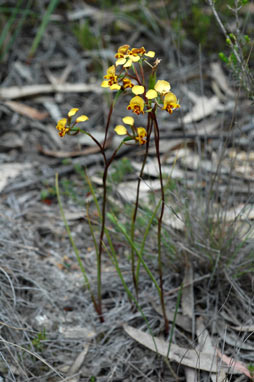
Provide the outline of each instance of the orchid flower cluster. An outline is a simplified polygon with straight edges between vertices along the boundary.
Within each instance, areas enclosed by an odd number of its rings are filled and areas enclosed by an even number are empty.
[[[148,61],[155,57],[155,51],[146,51],[144,47],[130,49],[130,45],[124,45],[120,47],[115,55],[116,60],[114,65],[109,66],[100,87],[107,88],[113,91],[124,92],[130,91],[134,95],[130,100],[127,109],[138,115],[148,113],[154,108],[165,110],[171,115],[175,109],[180,108],[179,102],[176,96],[171,90],[171,86],[169,82],[164,80],[159,80],[155,83],[156,71],[160,61],[157,57],[153,65]],[[117,125],[114,130],[119,135],[127,136],[142,145],[146,143],[147,130],[143,127],[135,127],[135,121],[133,117],[125,116],[122,120],[124,124],[130,126],[131,132],[123,125]],[[61,137],[65,136],[66,133],[72,136],[71,131],[77,134],[78,130],[74,128],[77,123],[85,121],[89,119],[86,115],[82,115],[76,119],[73,124],[71,119],[79,109],[74,107],[68,114],[68,119],[64,118],[58,121],[57,128]],[[147,85],[143,68],[143,62],[150,66],[152,72]],[[139,65],[139,71],[135,64]]]
[[[97,258],[97,299],[93,293],[84,268],[80,266],[87,286],[90,291],[94,307],[101,321],[104,322],[102,305],[101,282],[102,253],[105,246],[104,237],[105,232],[110,243],[106,226],[106,220],[108,216],[106,211],[107,203],[107,183],[108,169],[122,146],[130,141],[145,146],[143,161],[137,183],[136,200],[133,210],[130,235],[128,242],[135,243],[135,227],[140,197],[140,186],[144,169],[148,156],[151,132],[153,132],[159,171],[161,200],[156,211],[158,226],[158,267],[160,283],[159,286],[143,260],[143,254],[137,254],[134,243],[131,247],[131,267],[133,282],[137,297],[132,299],[137,302],[139,271],[141,262],[157,289],[161,303],[165,324],[165,332],[168,332],[168,325],[163,294],[163,268],[161,256],[161,231],[165,201],[163,181],[159,147],[160,137],[159,127],[157,119],[157,110],[164,110],[170,114],[175,110],[179,109],[180,105],[176,95],[172,92],[170,82],[163,80],[156,80],[156,72],[160,62],[159,58],[154,59],[155,51],[146,51],[144,47],[138,48],[131,48],[127,44],[119,47],[115,57],[115,63],[108,68],[100,87],[117,92],[112,99],[105,128],[104,142],[100,142],[89,132],[79,127],[81,122],[86,122],[89,118],[85,115],[81,115],[73,120],[79,109],[74,107],[69,111],[67,117],[59,120],[56,127],[60,136],[73,135],[80,133],[88,135],[97,145],[104,161],[104,171],[102,179],[103,193],[101,209],[99,213],[101,225],[99,244],[95,243]],[[107,135],[110,127],[112,114],[116,103],[121,95],[132,94],[126,109],[132,114],[122,117],[123,124],[116,125],[114,129],[115,133],[123,137],[118,147],[109,155],[106,150]],[[147,117],[146,127],[136,127],[135,118]],[[150,70],[150,74],[144,70],[146,64]],[[81,261],[77,254],[78,261],[81,265]],[[115,265],[118,260],[115,256]],[[93,231],[91,237],[95,237]],[[96,198],[96,205],[99,205]],[[92,183],[88,179],[88,184]],[[113,244],[111,248],[113,252]]]

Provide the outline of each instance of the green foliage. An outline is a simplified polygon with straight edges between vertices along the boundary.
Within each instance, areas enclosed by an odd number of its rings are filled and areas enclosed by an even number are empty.
[[[254,364],[249,364],[247,367],[249,371],[251,376],[253,377],[254,375]]]
[[[7,21],[5,25],[1,28],[0,41],[0,61],[4,60],[7,54],[13,45],[20,32],[25,21],[27,16],[36,15],[32,11],[31,13],[30,8],[32,4],[32,0],[29,0],[26,5],[26,9],[21,9],[23,0],[18,0],[15,7],[0,7],[0,14],[1,18],[0,21],[4,22],[7,16]],[[1,22],[0,25],[1,26]]]
[[[44,34],[48,24],[51,16],[59,1],[60,0],[50,0],[49,4],[46,11],[43,16],[41,23],[38,29],[32,44],[29,54],[30,57],[33,57],[37,49]]]
[[[111,174],[111,178],[114,183],[119,183],[124,180],[124,178],[125,176],[130,174],[133,172],[133,168],[131,162],[128,158],[125,157],[120,160],[112,164],[113,171]]]
[[[73,32],[77,39],[80,45],[84,50],[88,50],[97,49],[99,44],[98,45],[99,41],[98,37],[96,37],[91,28],[90,23],[87,19],[86,21],[82,21],[82,22],[73,26]]]
[[[26,2],[23,0],[18,0],[15,7],[11,7],[3,5],[0,9],[0,25],[1,29],[0,38],[0,60],[4,60],[9,52],[13,46],[18,36],[25,24],[28,24],[27,20],[29,20],[29,24],[34,18],[38,19],[38,13],[31,7],[36,3],[32,0],[27,0]],[[51,16],[59,1],[60,0],[50,0],[46,11],[43,16],[38,28],[31,47],[30,49],[29,56],[32,57],[35,53],[48,25]],[[4,26],[1,26],[1,22],[5,23]],[[7,22],[4,21],[7,17]]]
[[[192,34],[195,40],[199,41],[202,45],[206,44],[208,41],[208,35],[210,27],[212,20],[211,15],[205,13],[203,9],[200,5],[194,5],[191,10],[192,18],[191,23],[192,21]]]
[[[41,352],[43,349],[43,345],[42,341],[45,341],[47,338],[46,334],[46,330],[44,327],[43,330],[38,333],[36,337],[32,340],[32,344],[34,348],[37,352]]]
[[[226,55],[223,51],[219,53],[219,57],[228,67],[234,75],[234,76],[242,87],[247,91],[248,95],[252,98],[254,94],[254,82],[253,71],[250,65],[251,59],[253,59],[253,54],[252,52],[253,48],[254,40],[250,38],[248,34],[240,34],[236,35],[231,32],[226,39],[226,43],[228,47],[229,51]]]
[[[55,187],[53,187],[47,184],[49,183],[47,182],[44,183],[45,188],[42,189],[40,193],[40,199],[44,201],[48,199],[51,199],[55,197],[56,196],[56,192]]]

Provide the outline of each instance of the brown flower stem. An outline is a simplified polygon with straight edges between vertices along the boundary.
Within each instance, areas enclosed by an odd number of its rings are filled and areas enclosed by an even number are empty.
[[[131,238],[132,242],[134,242],[135,230],[135,226],[137,214],[139,203],[140,187],[144,169],[147,160],[149,149],[150,138],[151,132],[151,118],[150,113],[148,113],[147,126],[147,140],[143,162],[140,171],[138,179],[137,187],[135,204],[132,216],[131,227]],[[131,267],[133,282],[135,289],[137,299],[138,297],[138,289],[136,273],[135,268],[135,252],[133,247],[131,247]]]
[[[166,335],[168,334],[169,330],[169,324],[166,312],[164,299],[163,280],[162,262],[161,257],[161,235],[162,221],[164,213],[165,201],[164,187],[163,182],[161,166],[159,143],[160,136],[158,124],[155,112],[156,105],[151,113],[154,124],[154,132],[156,152],[158,163],[159,171],[159,175],[161,191],[161,210],[160,215],[158,219],[158,231],[157,235],[158,245],[158,267],[159,271],[160,287],[161,291],[160,296],[162,310],[164,321],[165,326],[164,330]]]
[[[107,181],[108,169],[110,165],[115,157],[122,144],[116,149],[109,160],[107,160],[105,152],[105,147],[112,114],[115,102],[113,100],[110,107],[108,115],[107,122],[105,129],[105,134],[102,146],[90,133],[85,133],[90,136],[93,141],[97,144],[103,157],[104,164],[103,185],[103,199],[102,203],[101,224],[100,238],[97,259],[97,300],[92,296],[92,302],[101,322],[104,322],[102,307],[102,302],[101,289],[102,283],[101,279],[102,257],[103,241],[105,229],[106,206],[107,190]]]
[[[142,83],[139,75],[137,70],[135,66],[134,67],[134,71],[136,75],[136,79],[139,85],[142,85]]]
[[[139,62],[140,69],[142,78],[142,82],[145,86],[145,84],[144,70],[143,67],[142,62]]]
[[[104,140],[102,145],[103,151],[104,149],[106,144],[108,132],[110,124],[112,114],[114,105],[114,99],[111,103],[107,119],[107,123],[105,129],[105,133]]]

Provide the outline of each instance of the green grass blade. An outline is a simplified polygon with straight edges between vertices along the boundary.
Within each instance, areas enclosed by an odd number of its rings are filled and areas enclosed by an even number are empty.
[[[142,264],[148,275],[154,284],[156,288],[158,291],[159,295],[161,294],[161,290],[151,271],[150,270],[143,259],[143,258],[140,252],[136,247],[134,242],[131,239],[127,233],[125,228],[117,219],[113,214],[109,213],[107,215],[112,223],[120,230],[126,239],[127,241],[136,253]]]
[[[155,218],[159,208],[161,204],[161,200],[160,200],[157,205],[147,225],[144,235],[141,245],[140,253],[143,258],[143,256],[144,248],[148,234],[149,234],[151,227],[152,224]],[[137,284],[138,286],[139,274],[140,266],[141,262],[139,257],[138,259],[136,271],[136,276]]]
[[[157,346],[153,335],[152,330],[146,317],[142,309],[138,303],[138,302],[128,287],[125,281],[118,263],[116,252],[113,245],[111,238],[107,229],[105,229],[105,233],[109,244],[110,250],[110,251],[104,246],[105,250],[106,250],[110,257],[123,286],[126,293],[130,300],[133,301],[137,308],[147,325],[150,336],[151,335],[156,351],[158,352]]]
[[[15,28],[15,32],[13,33],[11,38],[9,42],[3,52],[0,57],[0,60],[3,60],[5,56],[15,41],[26,19],[26,18],[30,12],[30,7],[32,6],[33,0],[29,0],[27,5],[26,9],[21,12],[21,9],[19,13],[23,14],[22,15],[20,20]],[[0,45],[1,47],[1,42]]]
[[[32,46],[30,50],[29,55],[30,57],[34,56],[34,55],[41,40],[48,24],[50,19],[50,17],[53,12],[59,1],[60,0],[51,0],[48,6],[47,10],[44,15],[40,26],[33,41]]]
[[[7,23],[3,29],[0,38],[0,49],[4,43],[8,33],[13,23],[15,22],[16,18],[16,17],[23,2],[23,0],[19,0],[15,8],[13,8],[12,14]]]
[[[170,349],[173,339],[173,335],[175,327],[177,315],[179,308],[181,300],[182,294],[183,285],[182,283],[178,293],[177,299],[176,306],[174,314],[173,321],[171,326],[169,342],[167,354],[166,359],[170,358],[169,357]]]

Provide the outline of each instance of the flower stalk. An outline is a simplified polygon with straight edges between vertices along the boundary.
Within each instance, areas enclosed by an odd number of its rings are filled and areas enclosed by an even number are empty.
[[[102,305],[102,259],[103,249],[107,248],[104,239],[106,228],[106,220],[111,216],[107,212],[107,180],[110,167],[122,146],[130,144],[144,146],[145,150],[137,184],[135,201],[131,219],[130,233],[126,232],[121,223],[116,221],[116,217],[112,218],[114,224],[117,224],[130,246],[132,279],[136,294],[135,301],[138,301],[138,283],[140,266],[143,266],[158,291],[164,319],[165,333],[169,333],[169,325],[166,313],[164,297],[162,248],[161,237],[165,203],[165,196],[160,155],[160,131],[157,116],[158,111],[165,111],[170,115],[181,106],[176,96],[171,90],[170,82],[163,80],[156,80],[156,72],[161,60],[157,57],[153,63],[148,62],[156,56],[154,51],[146,51],[144,47],[132,48],[127,44],[119,47],[115,55],[116,62],[108,68],[101,85],[105,89],[117,92],[110,106],[106,123],[103,142],[101,143],[86,129],[80,128],[80,123],[88,122],[89,118],[85,115],[81,115],[73,121],[73,117],[77,114],[79,108],[73,108],[68,112],[67,117],[59,120],[56,127],[61,137],[83,133],[89,136],[97,145],[103,158],[104,168],[102,180],[103,194],[100,207],[94,194],[93,196],[99,209],[100,229],[98,244],[94,242],[97,256],[97,296],[94,295],[81,263],[80,257],[76,256],[91,296],[92,302],[101,322],[104,321]],[[154,136],[154,140],[159,171],[160,187],[160,200],[148,225],[140,249],[138,249],[136,238],[136,224],[140,202],[140,189],[145,167],[148,159],[152,132]],[[106,153],[106,144],[115,104],[123,93],[132,95],[125,109],[130,113],[122,118],[123,124],[115,125],[114,132],[122,138],[121,142],[108,159]],[[146,239],[154,217],[157,216],[157,255],[159,284],[143,258]],[[93,240],[96,240],[89,217],[88,218]],[[143,69],[146,64],[151,72],[147,78],[147,72]],[[146,116],[146,127],[141,126]],[[61,212],[64,210],[59,202]],[[89,187],[93,186],[88,179]],[[135,118],[141,122],[136,123]],[[108,243],[110,250],[112,244]],[[69,232],[69,238],[73,241]],[[76,247],[73,248],[76,254]]]

